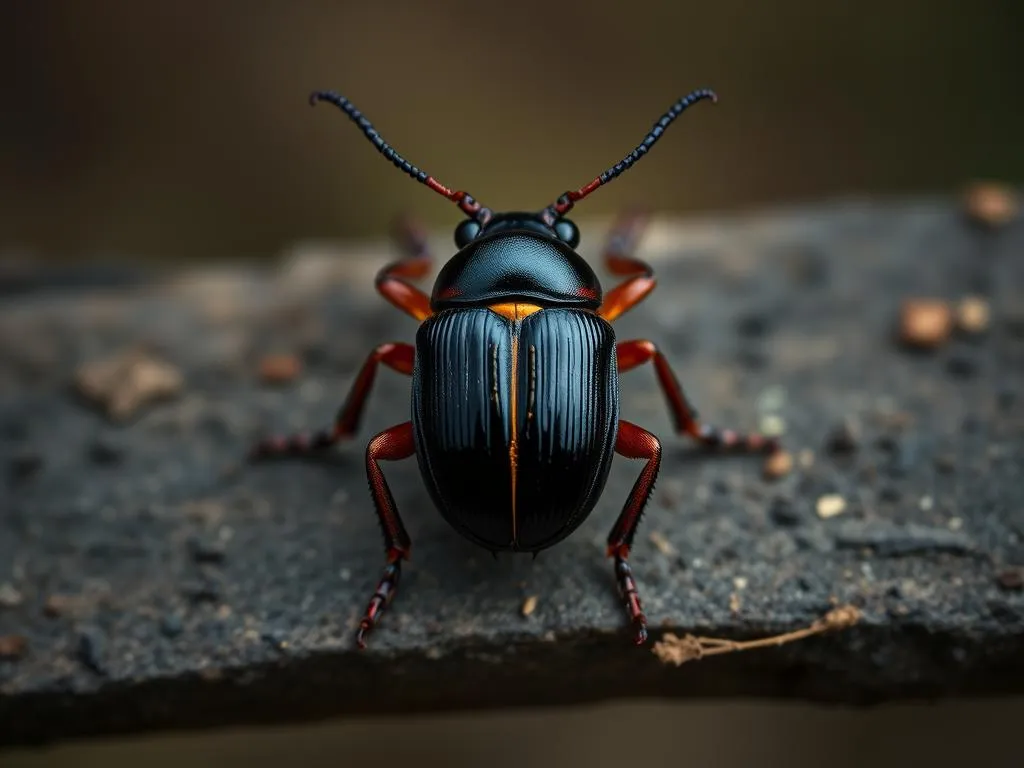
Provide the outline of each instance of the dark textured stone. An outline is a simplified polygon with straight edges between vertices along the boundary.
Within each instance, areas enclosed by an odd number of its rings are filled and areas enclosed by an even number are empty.
[[[383,567],[382,537],[367,490],[363,450],[373,434],[408,418],[409,378],[381,370],[358,436],[316,460],[243,464],[251,439],[270,432],[329,425],[366,354],[379,342],[413,339],[416,325],[373,291],[372,274],[394,251],[307,253],[279,274],[238,271],[235,284],[200,274],[103,297],[120,321],[93,332],[90,290],[32,291],[0,305],[0,365],[45,337],[55,357],[30,380],[0,376],[0,425],[25,421],[45,466],[30,482],[0,484],[0,576],[25,599],[0,611],[0,636],[24,636],[30,652],[0,663],[0,744],[12,744],[173,728],[269,723],[342,715],[599,701],[622,696],[782,697],[857,704],[940,696],[1024,693],[1024,594],[997,574],[1019,564],[1024,515],[1024,416],[1021,399],[995,398],[999,388],[1024,377],[1020,340],[1006,332],[1006,316],[1022,313],[1024,228],[1009,229],[980,263],[953,201],[797,210],[756,225],[757,240],[740,218],[710,228],[721,241],[704,253],[682,258],[683,244],[652,243],[643,250],[656,266],[659,289],[616,324],[621,338],[650,337],[665,351],[703,419],[722,427],[757,429],[762,394],[775,387],[785,394],[770,408],[785,424],[784,444],[794,453],[826,444],[831,427],[850,417],[860,428],[858,461],[796,461],[791,476],[765,480],[760,458],[706,454],[674,432],[651,368],[622,375],[622,416],[658,433],[664,447],[661,478],[632,549],[632,565],[655,642],[665,631],[742,639],[807,627],[837,602],[860,605],[864,620],[852,629],[783,646],[666,667],[648,648],[634,648],[603,543],[641,467],[617,458],[601,502],[575,535],[538,557],[490,557],[454,533],[432,507],[411,460],[383,467],[414,544],[398,593],[364,652],[354,646],[354,630]],[[103,425],[103,438],[124,451],[121,463],[99,467],[88,456],[100,417],[68,394],[75,366],[144,341],[155,344],[188,382],[179,400],[145,405],[130,423]],[[984,364],[969,378],[944,375],[942,357],[921,358],[889,345],[892,318],[905,294],[959,296],[965,268],[992,270],[992,330],[972,350]],[[242,351],[270,338],[278,349],[302,349],[302,331],[276,321],[283,306],[301,309],[325,326],[329,352],[286,388],[265,389]],[[785,307],[765,337],[736,337],[735,320],[768,307]],[[837,493],[847,500],[846,512],[824,520],[814,513],[821,493]],[[0,466],[10,467],[27,444],[0,439]],[[225,542],[228,555],[196,556],[193,541]],[[654,531],[678,553],[668,557],[649,541]],[[759,359],[758,365],[737,368],[740,346]],[[525,594],[539,597],[531,616],[521,614]],[[44,613],[46,595],[59,595],[61,610]],[[949,455],[954,474],[936,468],[938,455]],[[793,266],[793,254],[814,254],[809,264]],[[854,242],[835,235],[857,222]],[[596,258],[593,236],[583,255]]]

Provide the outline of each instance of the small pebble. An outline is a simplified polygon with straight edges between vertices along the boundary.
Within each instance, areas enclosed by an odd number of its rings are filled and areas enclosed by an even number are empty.
[[[849,419],[844,419],[842,423],[833,429],[826,441],[826,447],[828,451],[834,454],[848,454],[856,451],[859,445],[858,431],[853,422]]]
[[[523,603],[521,608],[521,612],[524,617],[530,616],[536,609],[538,601],[538,596],[532,595],[526,598]]]
[[[105,647],[105,640],[97,628],[87,628],[79,632],[76,651],[76,655],[79,661],[90,670],[101,676],[107,673],[102,659]]]
[[[961,530],[963,526],[963,522],[962,518],[958,517],[951,517],[947,523],[947,527],[952,531],[956,531]]]
[[[274,384],[286,383],[295,379],[301,372],[301,362],[297,356],[291,354],[267,355],[259,362],[259,375],[264,382]]]
[[[996,576],[996,580],[999,587],[1006,591],[1019,591],[1024,590],[1024,568],[1009,568],[1002,571]]]
[[[22,657],[26,653],[28,646],[27,638],[21,635],[12,634],[8,635],[0,636],[0,659],[5,660],[16,660]]]
[[[0,608],[13,608],[19,606],[23,600],[23,595],[12,585],[7,582],[0,584]]]
[[[785,423],[783,419],[776,414],[769,413],[764,415],[760,421],[760,432],[767,437],[779,437],[785,432]]]
[[[788,452],[783,450],[773,452],[766,457],[763,464],[763,474],[766,479],[772,480],[779,479],[787,475],[792,471],[793,463],[792,455]]]
[[[204,536],[193,536],[189,541],[189,550],[194,561],[198,563],[220,563],[224,561],[225,557],[225,545],[219,540]]]
[[[177,637],[182,633],[184,628],[181,616],[175,613],[169,613],[163,617],[160,627],[160,631],[165,637],[173,639]]]
[[[142,349],[132,348],[107,358],[86,363],[79,367],[75,373],[74,382],[78,391],[84,398],[101,406],[109,418],[115,421],[126,420],[145,404],[178,396],[184,386],[184,377],[178,368],[150,355]]]
[[[930,511],[934,505],[934,501],[932,497],[927,495],[922,497],[919,501],[919,508],[923,511]]]
[[[769,514],[773,522],[782,527],[793,527],[798,526],[801,522],[801,517],[791,500],[785,497],[777,496],[772,501],[769,507]]]
[[[843,497],[838,494],[826,494],[818,499],[816,509],[818,516],[824,519],[834,517],[842,513],[846,507],[846,503]]]
[[[672,556],[676,554],[676,550],[668,539],[660,531],[654,531],[649,534],[649,539],[662,555],[668,556]]]
[[[1004,226],[1015,219],[1019,210],[1019,202],[1013,190],[1007,185],[991,181],[977,181],[968,185],[964,191],[963,198],[964,211],[970,220],[977,224],[992,228]]]
[[[945,343],[951,335],[953,324],[952,312],[947,303],[939,299],[913,298],[904,301],[900,310],[899,336],[902,343],[907,346],[922,349],[934,349]]]
[[[957,304],[956,317],[957,326],[963,333],[974,334],[982,333],[988,328],[990,320],[990,310],[987,301],[980,297],[967,296]]]
[[[899,502],[902,497],[902,494],[900,490],[894,486],[890,485],[884,485],[879,492],[879,499],[884,502],[893,503]]]

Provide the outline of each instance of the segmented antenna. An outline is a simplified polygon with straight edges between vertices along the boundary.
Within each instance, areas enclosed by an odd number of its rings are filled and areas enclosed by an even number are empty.
[[[492,217],[492,212],[482,205],[466,192],[450,189],[405,159],[383,139],[367,118],[346,98],[332,91],[314,91],[309,98],[310,104],[315,106],[318,101],[326,101],[338,107],[355,123],[383,156],[388,159],[397,167],[413,178],[454,203],[468,216],[475,219],[483,226]]]
[[[718,100],[717,94],[709,89],[698,89],[677,101],[655,124],[641,143],[621,161],[581,188],[563,193],[556,201],[541,212],[541,217],[550,227],[559,218],[573,208],[575,203],[581,200],[628,169],[649,151],[672,122],[689,107],[700,100],[709,99],[714,103]]]

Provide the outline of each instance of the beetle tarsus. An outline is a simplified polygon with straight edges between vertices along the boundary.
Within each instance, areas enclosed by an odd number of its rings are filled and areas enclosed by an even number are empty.
[[[743,433],[730,429],[724,429],[701,423],[696,410],[690,402],[666,358],[652,341],[641,339],[620,342],[617,347],[617,357],[619,372],[625,372],[649,362],[654,366],[658,383],[663,393],[677,431],[690,437],[706,448],[755,453],[772,453],[781,449],[781,441],[776,437],[765,436],[758,433]]]
[[[615,554],[615,570],[619,591],[631,623],[634,628],[634,642],[638,645],[644,644],[648,638],[646,619],[639,596],[638,589],[625,553],[629,551],[627,547],[622,547],[619,554]]]
[[[356,643],[359,649],[365,649],[367,642],[367,637],[379,621],[385,610],[390,604],[393,599],[400,580],[402,554],[394,549],[389,555],[389,561],[385,568],[382,576],[368,604],[356,634]]]

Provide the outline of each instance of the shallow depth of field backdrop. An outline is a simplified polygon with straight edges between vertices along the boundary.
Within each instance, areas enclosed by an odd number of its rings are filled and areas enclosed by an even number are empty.
[[[333,107],[308,108],[305,97],[312,88],[337,89],[351,98],[401,153],[449,185],[469,190],[491,207],[539,207],[570,186],[581,185],[629,151],[673,100],[694,87],[715,87],[723,101],[688,113],[643,163],[581,206],[577,217],[605,214],[634,201],[662,211],[694,212],[850,194],[947,191],[968,177],[1024,178],[1024,98],[1019,85],[1024,66],[1024,6],[999,0],[952,4],[913,0],[893,2],[724,1],[448,2],[145,3],[54,1],[3,5],[0,27],[6,29],[3,114],[0,129],[0,244],[70,258],[100,255],[186,259],[273,255],[297,238],[381,234],[397,209],[410,209],[434,226],[457,222],[458,210],[392,168]]]
[[[567,188],[581,185],[628,152],[676,97],[696,87],[713,86],[722,96],[718,107],[702,105],[683,117],[642,163],[577,209],[580,221],[635,203],[676,214],[794,203],[838,196],[948,193],[972,178],[1024,181],[1023,4],[998,0],[952,3],[917,0],[851,2],[718,0],[453,2],[157,2],[44,0],[2,4],[0,152],[0,256],[28,254],[64,261],[104,258],[183,261],[273,257],[298,239],[379,237],[397,211],[412,211],[431,226],[450,228],[459,212],[382,160],[344,117],[327,104],[311,110],[305,102],[310,89],[336,89],[352,98],[397,149],[431,174],[497,208],[539,208]],[[437,758],[438,764],[523,764],[524,755],[635,759],[662,765],[717,765],[716,756],[740,765],[862,765],[869,758],[921,755],[936,730],[962,734],[958,749],[944,750],[952,764],[1002,765],[982,758],[1016,735],[1004,710],[924,712],[894,719],[788,708],[664,707],[539,718],[427,721],[404,733],[390,725],[353,723],[311,736],[201,737],[183,754],[166,742],[122,752],[61,750],[51,755],[14,758],[13,766],[44,765],[277,765],[301,753],[301,765],[347,765],[397,757]]]

